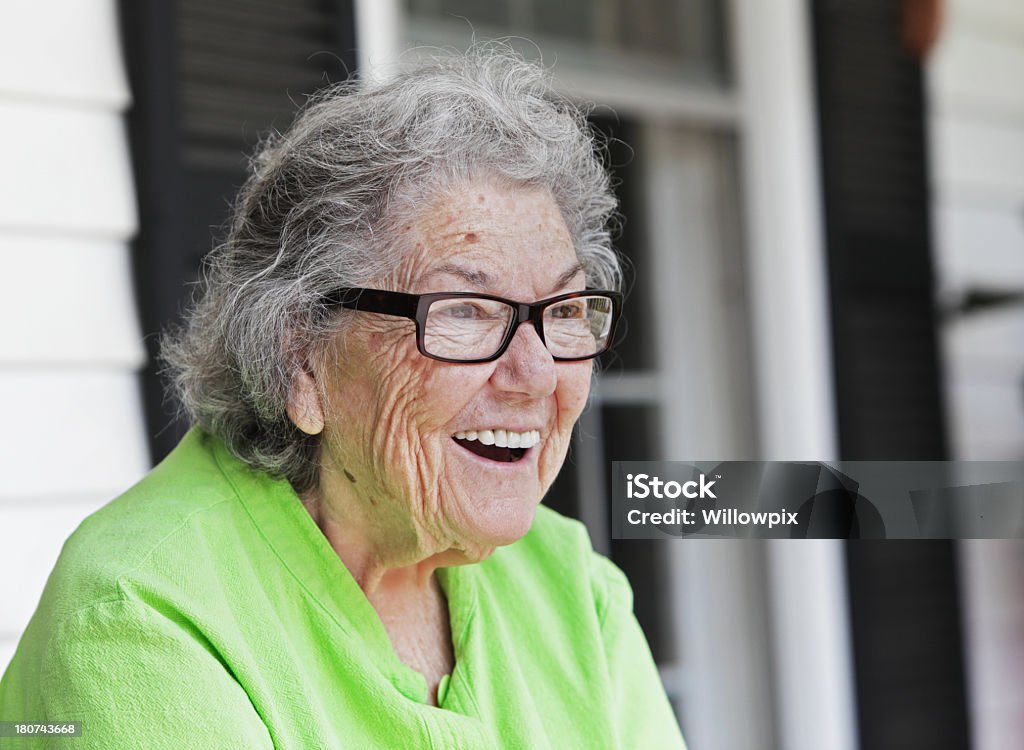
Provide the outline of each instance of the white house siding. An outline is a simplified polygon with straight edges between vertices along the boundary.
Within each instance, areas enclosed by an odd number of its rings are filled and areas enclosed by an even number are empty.
[[[1019,0],[950,0],[943,36],[928,66],[931,119],[935,235],[939,275],[945,299],[954,300],[969,287],[1007,291],[1024,291],[1024,4]],[[1006,750],[1019,747],[1024,727],[1024,607],[1024,543],[1013,541],[963,541],[960,553],[972,729],[974,750]],[[954,458],[1024,461],[1024,306],[1016,305],[980,312],[948,322],[942,331],[948,381],[947,401]]]
[[[0,6],[0,137],[4,154],[0,175],[0,500],[0,672],[6,667],[65,538],[85,516],[139,478],[149,464],[136,374],[144,359],[131,285],[129,243],[137,224],[124,114],[130,99],[119,43],[116,0],[5,0]]]

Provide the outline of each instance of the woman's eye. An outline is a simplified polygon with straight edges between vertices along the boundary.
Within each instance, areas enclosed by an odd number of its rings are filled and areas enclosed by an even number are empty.
[[[580,303],[565,303],[554,306],[550,311],[551,317],[558,319],[576,319],[585,317],[585,305]]]
[[[456,319],[474,320],[489,317],[486,311],[476,305],[468,303],[450,305],[444,308],[444,314],[448,317]]]

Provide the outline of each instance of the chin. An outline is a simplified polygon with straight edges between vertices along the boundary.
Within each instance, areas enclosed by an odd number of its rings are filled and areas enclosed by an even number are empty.
[[[487,550],[483,557],[489,556],[495,548],[508,545],[517,541],[528,533],[534,520],[538,503],[526,505],[520,501],[497,503],[488,508],[485,512],[473,518],[461,537],[469,542],[465,547],[467,551],[478,550]]]

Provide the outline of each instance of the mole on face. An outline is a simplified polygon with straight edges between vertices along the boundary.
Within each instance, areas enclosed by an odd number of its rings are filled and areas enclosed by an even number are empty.
[[[474,232],[467,232],[464,236],[464,241],[468,243],[478,243],[479,239],[478,235]]]
[[[357,480],[356,479],[347,469],[343,469],[343,472],[346,477],[351,483],[355,484]]]

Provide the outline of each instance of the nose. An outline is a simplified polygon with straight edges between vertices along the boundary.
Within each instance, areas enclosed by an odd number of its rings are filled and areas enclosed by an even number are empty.
[[[497,365],[491,378],[492,382],[501,390],[511,394],[519,394],[533,398],[539,398],[550,395],[554,392],[557,382],[556,363],[532,324],[525,322],[520,325],[507,349],[497,361]]]

